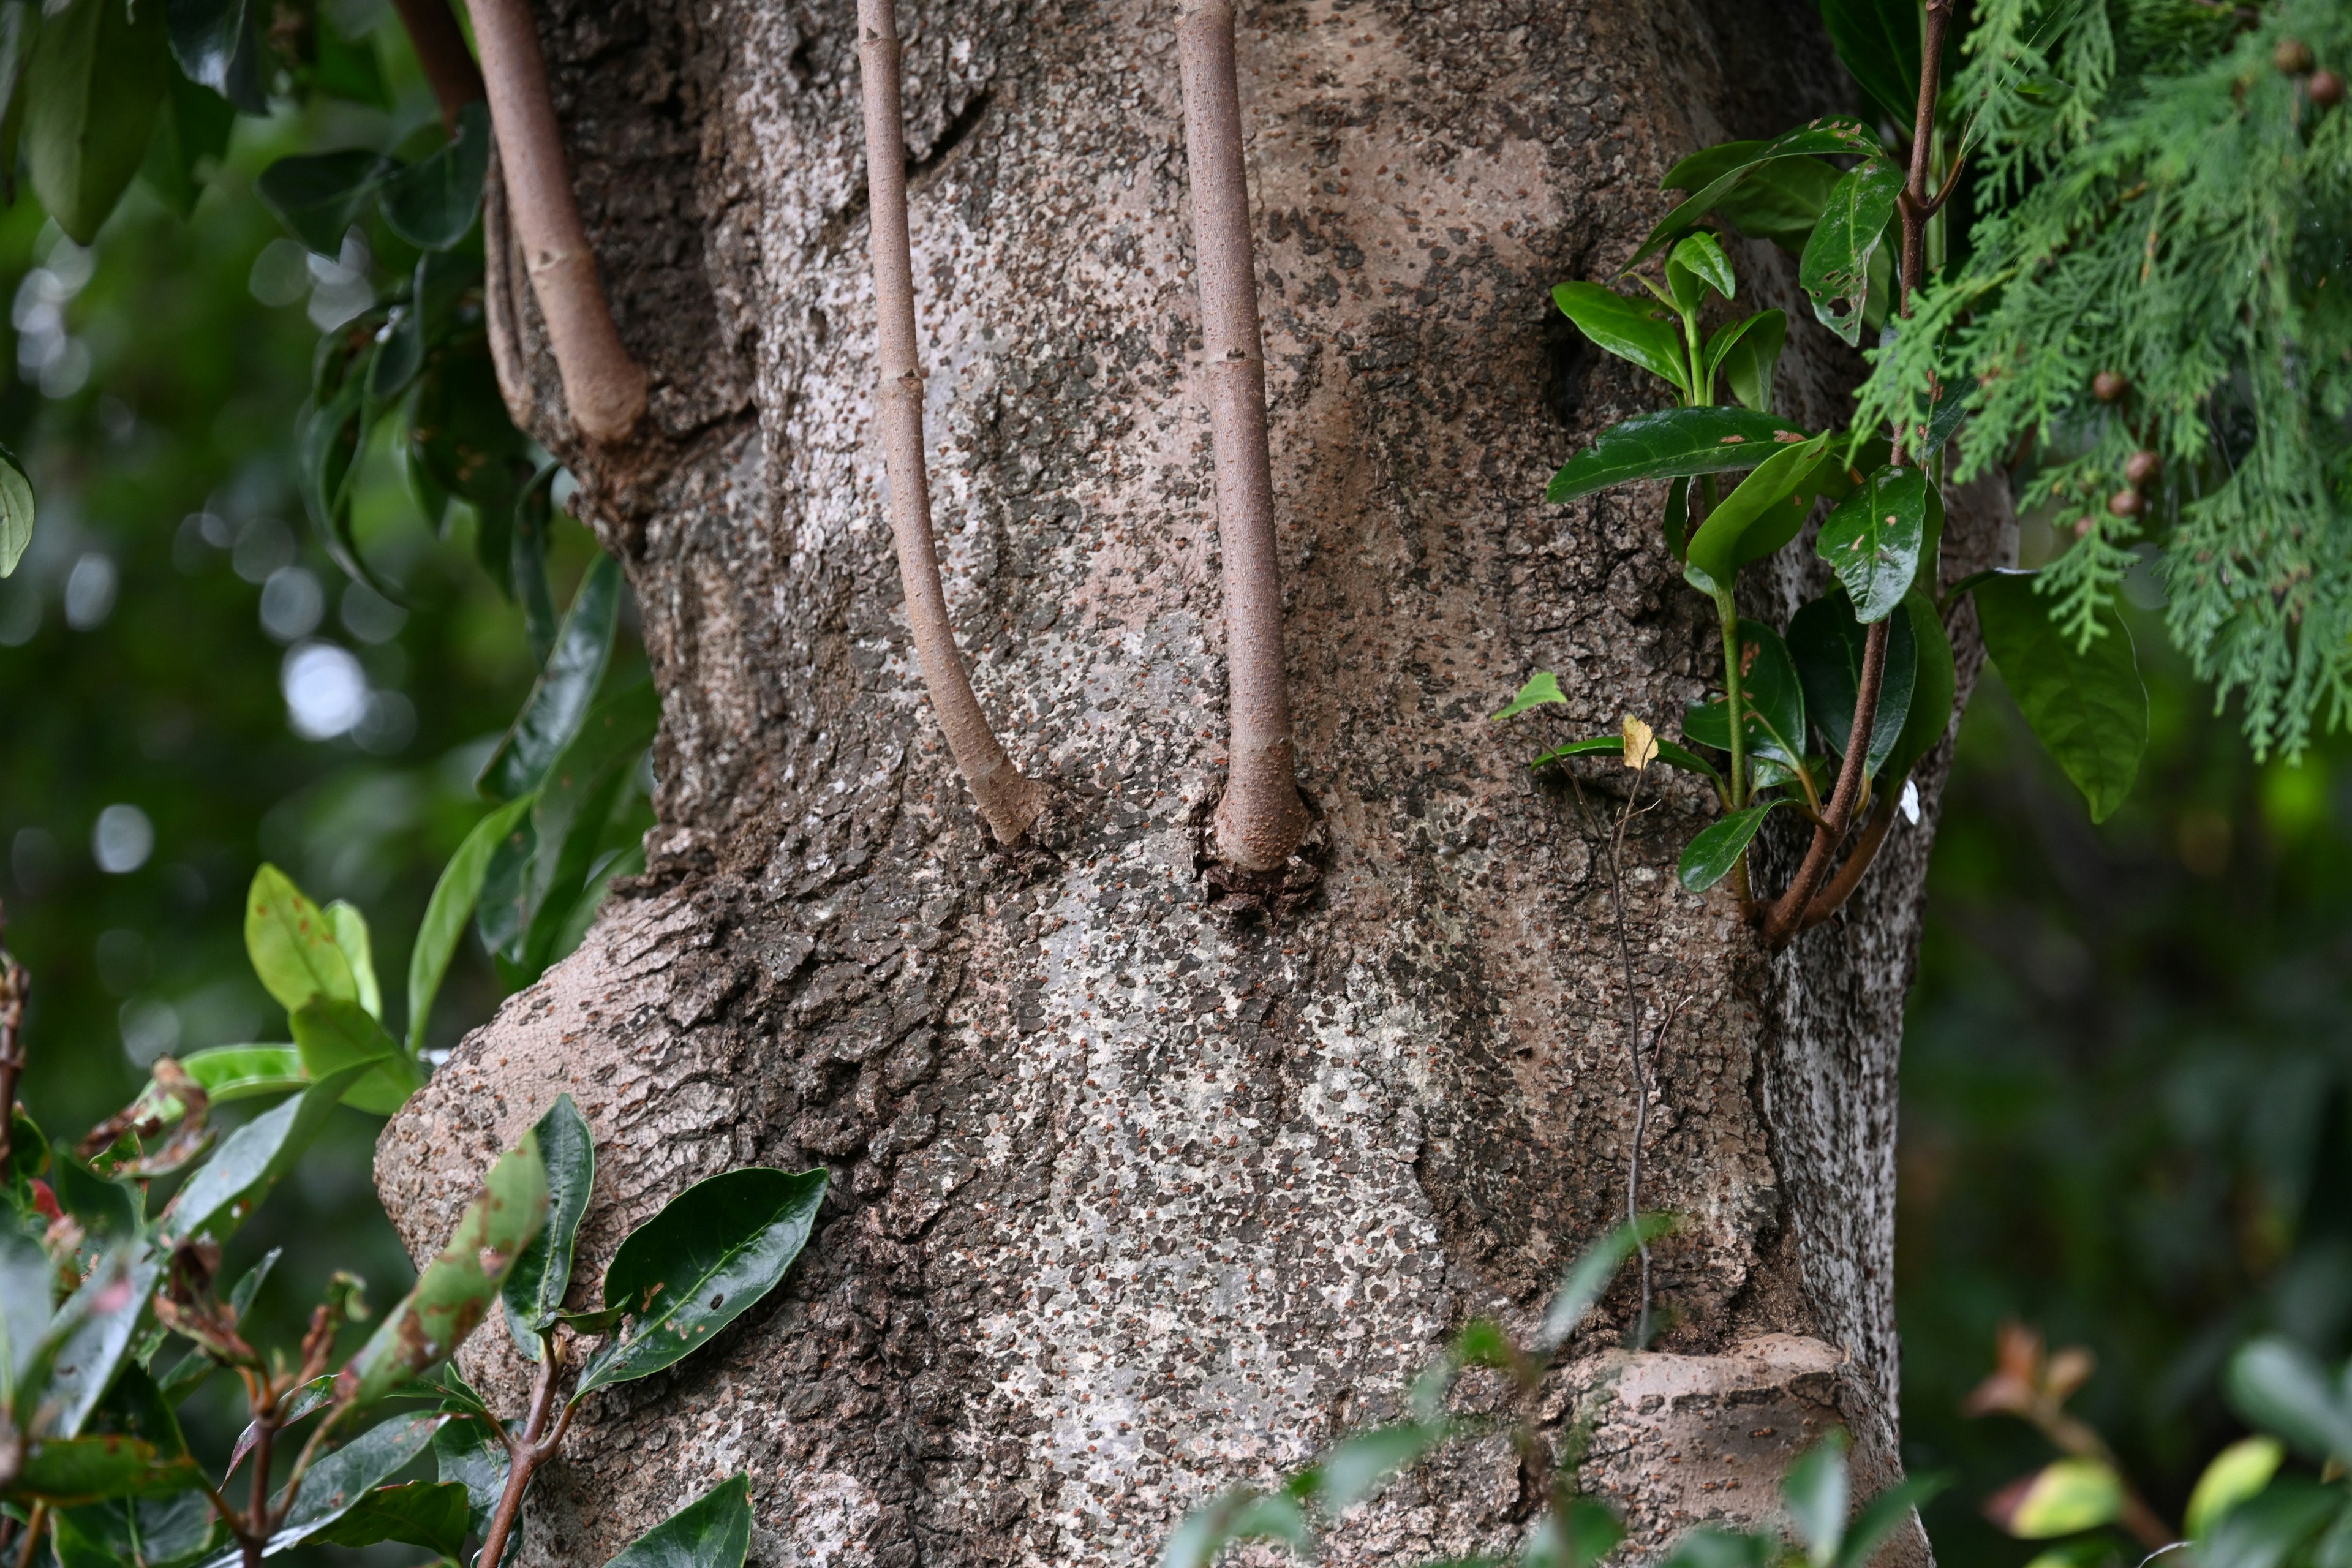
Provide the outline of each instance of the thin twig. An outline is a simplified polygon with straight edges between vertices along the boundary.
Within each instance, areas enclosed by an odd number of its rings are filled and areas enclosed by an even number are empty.
[[[1626,1213],[1628,1225],[1633,1226],[1640,1257],[1640,1307],[1635,1341],[1637,1347],[1647,1342],[1652,1305],[1652,1264],[1647,1240],[1639,1230],[1639,1191],[1642,1149],[1648,1102],[1648,1077],[1642,1049],[1640,996],[1631,957],[1621,873],[1623,839],[1637,801],[1643,771],[1637,769],[1614,830],[1608,842],[1607,863],[1616,939],[1625,986],[1625,1022],[1629,1063],[1635,1097],[1635,1108],[1627,1173]]]
[[[949,616],[932,532],[923,431],[923,376],[919,359],[906,188],[906,164],[895,0],[859,0],[860,60],[866,140],[871,257],[878,321],[879,388],[877,394],[893,531],[911,635],[930,698],[958,765],[996,839],[1009,845],[1024,837],[1045,804],[1046,791],[1014,767],[976,700]]]
[[[30,1568],[36,1559],[42,1530],[47,1521],[47,1503],[37,1503],[31,1510],[26,1528],[26,1533],[16,1560],[15,1568]]]
[[[264,1413],[257,1407],[255,1418],[257,1429],[252,1454],[254,1465],[247,1531],[240,1538],[244,1568],[259,1568],[271,1525],[268,1489],[275,1429],[275,1409]]]
[[[1234,45],[1233,0],[1185,0],[1178,37],[1204,359],[1202,375],[1212,429],[1227,649],[1230,747],[1227,786],[1215,816],[1215,845],[1220,858],[1244,870],[1265,871],[1281,866],[1304,838],[1310,821],[1297,787],[1295,742],[1285,665],[1282,595],[1276,541],[1264,370]]]
[[[573,423],[593,441],[615,442],[630,435],[646,407],[646,377],[619,339],[577,205],[549,90],[545,65],[528,0],[473,0],[472,10],[506,193]]]
[[[484,1543],[477,1558],[478,1568],[498,1568],[526,1494],[537,1469],[558,1449],[571,1416],[571,1405],[565,1405],[553,1433],[543,1436],[555,1395],[562,1357],[552,1339],[541,1338],[542,1352],[521,1434],[508,1434],[501,1424],[497,1428],[509,1451],[509,1471],[497,1507],[486,1529]]]
[[[458,112],[468,103],[486,98],[485,82],[446,0],[395,0],[395,5],[424,73],[436,100],[445,127],[454,130]]]

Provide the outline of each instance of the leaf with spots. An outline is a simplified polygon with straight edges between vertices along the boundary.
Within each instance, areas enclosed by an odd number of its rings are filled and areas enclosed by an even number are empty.
[[[674,1363],[708,1341],[776,1286],[810,1236],[826,1188],[827,1173],[822,1168],[798,1173],[754,1166],[723,1173],[690,1186],[623,1241],[605,1274],[603,1294],[607,1310],[624,1309],[635,1319],[633,1325],[589,1362],[572,1397],[575,1401],[598,1388],[641,1378]]]
[[[752,1517],[748,1475],[739,1472],[658,1524],[607,1562],[604,1568],[741,1568],[749,1551]]]

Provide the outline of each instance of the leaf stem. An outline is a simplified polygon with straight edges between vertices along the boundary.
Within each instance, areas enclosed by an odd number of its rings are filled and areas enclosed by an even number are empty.
[[[1013,765],[977,700],[949,616],[932,531],[923,429],[923,374],[919,363],[908,229],[899,45],[893,0],[860,0],[858,45],[866,149],[870,255],[877,312],[878,415],[882,428],[892,531],[912,639],[929,694],[957,764],[994,837],[1002,844],[1014,844],[1025,835],[1045,805],[1045,789]]]
[[[509,1454],[508,1473],[501,1495],[485,1533],[484,1543],[476,1560],[477,1568],[498,1568],[527,1490],[538,1468],[557,1450],[571,1419],[572,1405],[565,1404],[552,1433],[542,1437],[554,1400],[562,1359],[557,1344],[551,1339],[542,1339],[542,1357],[535,1378],[523,1429],[520,1434],[509,1434],[501,1424],[494,1424]]]
[[[254,1417],[257,1431],[252,1452],[251,1500],[247,1518],[247,1530],[239,1536],[244,1568],[259,1568],[268,1537],[272,1532],[268,1498],[268,1480],[276,1426],[274,1405],[266,1410],[257,1402]]]
[[[466,104],[486,98],[485,82],[446,0],[394,0],[440,111],[445,127],[454,130],[458,113]]]
[[[35,1561],[42,1531],[47,1521],[48,1509],[47,1503],[37,1503],[30,1511],[26,1527],[26,1533],[16,1555],[15,1568],[30,1568]]]
[[[1748,794],[1745,752],[1743,698],[1741,678],[1738,610],[1729,586],[1717,587],[1715,595],[1720,625],[1724,657],[1730,764],[1727,775],[1731,809],[1737,811],[1746,804]]]

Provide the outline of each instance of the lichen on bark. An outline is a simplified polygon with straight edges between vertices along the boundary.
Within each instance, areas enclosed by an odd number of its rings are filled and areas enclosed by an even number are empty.
[[[1706,684],[1712,615],[1675,580],[1643,492],[1544,506],[1549,468],[1649,394],[1577,347],[1549,310],[1552,282],[1608,274],[1658,211],[1657,174],[1691,148],[1831,106],[1832,68],[1805,5],[1282,0],[1242,14],[1240,40],[1300,777],[1322,815],[1326,866],[1314,898],[1281,920],[1235,921],[1194,879],[1202,822],[1222,772],[1222,635],[1171,3],[906,5],[909,179],[940,551],[973,682],[1023,771],[1055,781],[1068,818],[1052,857],[993,852],[921,703],[882,507],[852,7],[562,0],[538,12],[568,151],[624,339],[653,380],[648,418],[627,453],[584,451],[570,437],[532,302],[508,298],[532,423],[575,466],[584,510],[631,576],[665,708],[648,875],[619,895],[583,949],[470,1037],[383,1136],[378,1182],[411,1243],[434,1236],[470,1169],[567,1089],[591,1119],[604,1161],[578,1274],[592,1283],[626,1227],[691,1181],[740,1163],[828,1164],[836,1179],[818,1233],[777,1298],[667,1375],[594,1400],[530,1510],[526,1563],[593,1563],[726,1471],[752,1475],[761,1563],[1144,1563],[1183,1509],[1396,1408],[1406,1379],[1467,1314],[1531,1311],[1560,1268],[1617,1217],[1631,1116],[1608,899],[1568,797],[1524,768],[1528,741],[1485,720],[1533,668],[1558,670],[1579,725],[1673,721]],[[1894,1462],[1891,1238],[1894,1060],[1938,772],[1922,827],[1900,826],[1849,915],[1769,960],[1724,894],[1687,895],[1670,868],[1710,803],[1683,788],[1628,846],[1627,910],[1642,984],[1689,1003],[1664,1049],[1644,1158],[1648,1201],[1689,1217],[1658,1260],[1670,1327],[1643,1379],[1780,1376],[1806,1411],[1834,1405],[1881,1477]],[[1595,1439],[1584,1479],[1630,1506],[1647,1548],[1707,1508],[1754,1518],[1759,1490],[1645,1492],[1642,1420],[1610,1426],[1623,1294],[1608,1300],[1556,1402],[1560,1438]],[[1508,1464],[1475,1453],[1393,1491],[1333,1542],[1339,1561],[1507,1542],[1532,1507]],[[1784,376],[1799,416],[1832,423],[1853,364],[1801,331]],[[2000,549],[1999,509],[1954,512],[1953,560]],[[1769,302],[1795,305],[1792,264],[1758,245],[1741,261]],[[511,1402],[515,1370],[486,1338],[467,1364]],[[1796,570],[1758,583],[1758,607],[1786,614]]]

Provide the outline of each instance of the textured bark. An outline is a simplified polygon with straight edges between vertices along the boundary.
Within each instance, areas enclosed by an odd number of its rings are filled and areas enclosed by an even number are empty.
[[[1209,432],[1202,409],[1171,4],[910,5],[902,9],[913,225],[941,556],[975,686],[1024,771],[1056,781],[1066,813],[1057,855],[994,852],[922,703],[891,558],[877,432],[854,18],[849,5],[563,0],[540,19],[584,211],[628,345],[654,379],[649,419],[627,455],[572,446],[528,290],[506,289],[519,394],[583,479],[583,503],[634,581],[665,706],[650,868],[572,958],[473,1036],[383,1137],[378,1180],[412,1247],[436,1241],[476,1169],[566,1088],[590,1116],[604,1160],[574,1299],[584,1302],[620,1235],[690,1181],[749,1161],[835,1172],[822,1228],[778,1296],[668,1375],[593,1400],[530,1509],[525,1562],[588,1563],[729,1470],[753,1475],[761,1565],[1145,1562],[1183,1509],[1396,1409],[1406,1380],[1468,1314],[1524,1315],[1619,1209],[1632,1112],[1608,897],[1571,793],[1525,770],[1540,731],[1486,720],[1534,668],[1559,671],[1580,733],[1641,712],[1669,733],[1715,658],[1713,614],[1664,553],[1654,492],[1543,505],[1550,468],[1655,393],[1577,342],[1546,297],[1561,278],[1606,278],[1662,206],[1657,174],[1690,149],[1831,108],[1829,59],[1807,5],[1296,0],[1244,14],[1240,34],[1300,778],[1321,813],[1323,881],[1287,915],[1237,920],[1196,879],[1223,756],[1223,677]],[[1893,1471],[1895,1361],[1891,1304],[1895,1059],[1942,758],[1845,914],[1769,958],[1730,900],[1680,891],[1673,859],[1713,805],[1685,779],[1634,830],[1626,910],[1649,1002],[1688,1001],[1664,1047],[1644,1155],[1646,1202],[1689,1216],[1659,1254],[1661,1350],[1612,1354],[1633,1302],[1612,1295],[1549,1407],[1586,1481],[1630,1508],[1646,1549],[1692,1518],[1769,1513],[1763,1480],[1711,1490],[1667,1476],[1673,1455],[1740,1449],[1741,1476],[1770,1476],[1834,1410],[1853,1426],[1870,1475]],[[1536,1504],[1500,1449],[1474,1448],[1389,1493],[1332,1539],[1339,1561],[1507,1543]],[[1850,363],[1810,324],[1795,328],[1784,407],[1817,426],[1840,417]],[[1955,504],[1947,573],[2000,555],[2005,512]],[[1747,291],[1810,322],[1786,256],[1745,248]],[[1751,607],[1782,616],[1819,580],[1794,556]],[[487,1334],[467,1365],[511,1405],[518,1370]],[[1784,881],[1801,843],[1776,827],[1765,882]]]

